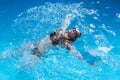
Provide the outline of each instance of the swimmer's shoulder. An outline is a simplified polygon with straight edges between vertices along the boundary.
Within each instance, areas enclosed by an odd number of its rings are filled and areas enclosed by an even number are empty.
[[[63,33],[63,30],[61,29],[60,29],[53,31],[50,35],[50,37],[52,37],[56,35],[56,36]]]

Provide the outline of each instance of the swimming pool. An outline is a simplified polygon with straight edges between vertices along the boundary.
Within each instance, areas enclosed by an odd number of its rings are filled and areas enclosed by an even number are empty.
[[[1,13],[0,26],[1,26],[0,31],[0,76],[1,80],[57,80],[119,80],[120,78],[120,71],[119,67],[120,67],[119,61],[120,55],[119,57],[120,51],[120,46],[119,44],[120,38],[119,34],[120,30],[120,9],[118,9],[119,5],[118,6],[119,1],[114,3],[101,0],[99,1],[91,0],[93,1],[71,1],[46,1],[48,2],[44,1],[43,2],[39,1],[37,2],[33,1],[33,3],[26,0],[26,3],[30,3],[30,4],[25,6],[19,5],[23,3],[21,2],[20,4],[18,0],[17,6],[18,3],[18,11],[15,7],[14,11],[11,9],[2,10]],[[37,44],[37,42],[53,31],[57,29],[60,29],[61,26],[67,23],[67,20],[65,23],[64,21],[69,14],[72,14],[72,20],[70,20],[70,24],[67,30],[72,29],[70,28],[75,27],[79,29],[82,33],[82,37],[80,38],[73,44],[79,52],[83,55],[85,61],[81,61],[77,58],[70,52],[63,48],[59,46],[57,46],[57,48],[50,49],[49,51],[45,53],[45,56],[40,58],[39,60],[28,65],[24,65],[26,64],[24,63],[31,62],[31,59],[35,56],[30,54],[30,44],[32,43]],[[96,64],[96,66],[91,66],[92,64]],[[3,4],[2,3],[1,8],[2,9],[2,5],[5,5]],[[12,12],[17,12],[15,13],[17,14],[13,13]],[[12,2],[10,2],[11,4],[12,6]],[[24,1],[23,4],[25,5]],[[6,1],[5,4],[7,4]]]

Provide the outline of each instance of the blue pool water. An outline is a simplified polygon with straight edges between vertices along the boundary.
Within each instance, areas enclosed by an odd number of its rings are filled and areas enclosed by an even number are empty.
[[[119,80],[120,78],[120,41],[120,11],[119,7],[120,1],[118,0],[63,0],[59,1],[55,0],[30,0],[21,1],[19,0],[5,0],[0,2],[0,76],[1,80]],[[37,44],[37,42],[53,31],[60,28],[60,27],[65,24],[69,22],[65,21],[68,14],[72,14],[72,19],[69,26],[67,30],[68,30],[75,26],[77,28],[82,32],[82,37],[80,38],[73,44],[77,50],[81,53],[84,58],[84,61],[81,61],[77,58],[70,52],[63,48],[58,45],[57,48],[53,48],[46,52],[44,57],[41,57],[38,61],[32,62],[34,55],[30,55],[30,46],[32,43]],[[27,65],[25,64],[31,62],[31,64]],[[90,66],[94,64],[96,66]]]

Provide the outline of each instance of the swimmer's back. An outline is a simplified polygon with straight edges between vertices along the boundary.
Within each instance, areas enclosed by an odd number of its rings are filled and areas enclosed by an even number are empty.
[[[67,39],[62,30],[60,29],[61,30],[57,30],[50,34],[50,39],[53,45],[56,45],[61,44]]]

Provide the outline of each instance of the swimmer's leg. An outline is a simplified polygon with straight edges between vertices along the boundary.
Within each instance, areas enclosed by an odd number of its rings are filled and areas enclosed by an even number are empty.
[[[38,48],[39,47],[34,47],[31,52],[32,56],[33,57],[29,58],[31,59],[24,62],[26,63],[21,66],[24,67],[35,64],[43,54],[42,54]]]
[[[33,52],[30,54],[35,55],[38,57],[41,57],[43,53],[39,51],[41,50],[38,49],[38,47],[36,47],[31,51]]]
[[[21,66],[24,68],[29,66],[29,65],[33,66],[38,62],[39,58],[38,56],[35,56],[31,57],[32,58],[28,61],[24,61],[26,62]]]

